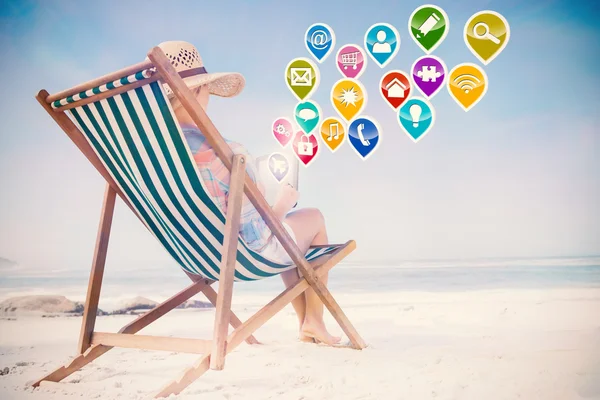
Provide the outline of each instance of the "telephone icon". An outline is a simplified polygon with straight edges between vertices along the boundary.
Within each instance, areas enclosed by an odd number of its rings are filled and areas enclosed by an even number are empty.
[[[369,140],[365,139],[363,132],[363,131],[365,127],[363,123],[362,123],[357,126],[357,131],[359,138],[359,139],[363,146],[369,146],[370,144]]]

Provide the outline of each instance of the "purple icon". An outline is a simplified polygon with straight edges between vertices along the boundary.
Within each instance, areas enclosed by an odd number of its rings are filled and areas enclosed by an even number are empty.
[[[445,63],[439,58],[435,56],[427,55],[416,60],[412,67],[412,79],[415,85],[419,90],[427,99],[431,99],[442,87],[444,83],[447,71]]]

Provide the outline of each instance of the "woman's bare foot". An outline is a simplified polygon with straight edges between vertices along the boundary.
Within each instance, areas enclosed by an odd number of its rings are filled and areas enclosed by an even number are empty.
[[[302,342],[311,343],[315,343],[315,342],[314,338],[311,337],[306,335],[301,331],[300,330],[299,336],[299,340]]]
[[[337,344],[341,341],[341,337],[332,336],[327,330],[323,322],[319,323],[312,323],[311,321],[305,320],[301,330],[301,341],[303,337],[312,338],[317,342],[321,342],[328,345],[332,345]]]

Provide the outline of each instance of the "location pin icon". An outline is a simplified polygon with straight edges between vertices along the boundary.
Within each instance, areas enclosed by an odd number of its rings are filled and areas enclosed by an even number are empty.
[[[380,84],[380,92],[385,101],[396,111],[409,97],[412,92],[411,83],[408,76],[405,72],[398,70],[392,70],[381,77]]]
[[[302,131],[298,131],[295,136],[292,142],[292,145],[294,152],[300,161],[306,166],[310,165],[317,155],[318,154],[319,146],[318,142],[314,134],[307,135]]]
[[[365,52],[360,46],[353,44],[348,44],[341,47],[337,52],[336,61],[337,66],[342,75],[347,78],[358,79],[366,69],[367,59]]]
[[[320,80],[320,75],[319,70],[315,64],[308,58],[296,58],[289,62],[285,70],[285,80],[288,87],[294,96],[300,101],[309,98],[311,94],[315,91],[319,84]]]
[[[400,46],[400,35],[395,27],[386,23],[376,23],[367,30],[364,41],[366,50],[371,58],[382,68],[386,66],[394,57],[398,53]]]
[[[273,122],[272,127],[272,131],[275,138],[282,147],[286,147],[293,137],[293,126],[291,121],[284,117],[280,117]]]
[[[268,161],[268,166],[271,173],[276,180],[280,182],[286,177],[290,169],[289,167],[289,163],[287,159],[284,154],[278,153],[274,153],[269,156]]]
[[[332,105],[343,119],[348,122],[361,112],[366,105],[367,99],[367,94],[365,89],[361,83],[357,80],[348,78],[337,81],[332,88],[331,97]]]
[[[430,131],[434,124],[435,120],[435,113],[433,107],[424,98],[416,97],[412,97],[402,105],[398,112],[398,118],[401,127],[415,143],[421,139]]]
[[[308,101],[298,103],[295,110],[295,119],[298,124],[305,133],[309,134],[315,129],[319,122],[321,112],[320,108],[316,102],[308,100]]]
[[[468,63],[464,63],[456,66],[450,71],[447,85],[450,96],[467,112],[479,102],[483,98],[487,91],[488,87],[488,79],[484,70],[476,64]]]
[[[345,130],[344,123],[337,118],[331,117],[326,119],[321,123],[320,130],[321,137],[323,142],[331,151],[333,154],[343,143],[346,135]]]
[[[472,53],[485,65],[489,64],[492,61],[501,53],[508,43],[510,36],[510,27],[506,19],[500,14],[496,12],[487,10],[476,13],[466,22],[463,35],[465,43]]]
[[[381,129],[380,128],[375,120],[366,116],[361,116],[350,122],[348,129],[348,139],[351,146],[360,157],[365,160],[372,154],[378,146],[380,142]]]
[[[417,45],[427,54],[431,54],[443,41],[447,35],[449,30],[449,20],[445,11],[441,7],[429,4],[421,6],[414,10],[409,19],[408,26],[409,33]]]
[[[447,72],[447,68],[444,62],[438,57],[430,55],[426,55],[416,60],[411,69],[413,82],[418,89],[427,99],[431,99],[436,94],[440,91],[443,86]]]
[[[307,30],[305,36],[305,42],[307,49],[316,60],[321,64],[329,55],[335,46],[335,35],[333,30],[329,25],[322,23],[317,23],[310,26]]]

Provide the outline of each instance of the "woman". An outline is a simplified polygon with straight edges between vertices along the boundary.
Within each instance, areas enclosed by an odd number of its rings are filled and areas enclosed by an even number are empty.
[[[193,70],[199,74],[185,79],[186,83],[194,93],[201,106],[206,111],[210,93],[225,97],[231,97],[240,93],[244,85],[244,79],[240,74],[230,73],[207,74],[197,51],[191,44],[184,42],[164,42],[160,46],[178,72]],[[197,165],[201,176],[213,200],[226,214],[230,177],[229,171],[215,153],[180,102],[175,97],[170,96],[171,104]],[[328,239],[324,218],[320,211],[314,208],[300,209],[290,213],[299,196],[298,192],[290,186],[283,186],[272,209],[296,243],[303,254],[313,245],[328,244]],[[272,233],[245,194],[240,225],[240,234],[248,246],[265,257],[277,262],[291,264],[292,260]],[[339,343],[340,337],[333,336],[327,331],[323,318],[323,304],[315,292],[310,288],[291,302],[299,319],[300,337],[302,341],[320,342],[331,345]],[[257,179],[252,158],[243,146],[235,142],[227,141],[235,154],[244,154],[247,159],[247,172],[264,195],[264,188]],[[289,288],[300,276],[297,268],[281,273],[284,284]],[[322,282],[327,284],[327,274],[321,277]],[[167,93],[172,94],[168,88]]]

